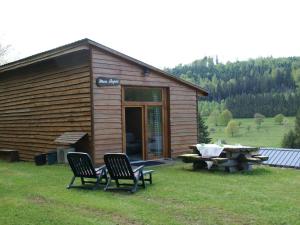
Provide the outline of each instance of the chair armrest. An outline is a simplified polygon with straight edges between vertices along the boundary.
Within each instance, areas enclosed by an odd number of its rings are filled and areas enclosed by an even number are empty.
[[[143,170],[144,166],[145,165],[142,165],[138,167],[133,169],[133,171],[134,173],[140,170]]]
[[[104,164],[103,166],[96,168],[95,169],[96,173],[97,172],[106,168],[106,166]]]

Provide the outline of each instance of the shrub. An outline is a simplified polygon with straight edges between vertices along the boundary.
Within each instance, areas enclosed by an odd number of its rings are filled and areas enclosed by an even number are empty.
[[[294,130],[290,130],[284,137],[282,141],[282,147],[291,148],[300,148],[300,109],[299,109],[296,116],[295,126]]]
[[[233,137],[234,135],[238,133],[239,129],[238,123],[236,121],[232,120],[230,121],[229,122],[226,128],[225,127],[225,132]]]
[[[228,122],[233,118],[232,115],[232,113],[227,109],[223,111],[219,116],[218,120],[220,125],[225,126],[227,126]]]
[[[247,128],[248,133],[250,131],[251,127],[251,125],[247,125],[246,130]]]
[[[210,134],[211,133],[215,133],[216,131],[216,129],[212,127],[212,128],[209,129]]]
[[[295,148],[295,142],[296,136],[293,130],[291,130],[285,135],[284,136],[282,142],[282,147],[289,148]]]
[[[261,125],[264,121],[265,116],[264,115],[259,113],[255,113],[254,116],[255,122],[259,128],[257,129],[259,129]]]
[[[218,126],[218,119],[220,114],[219,111],[216,110],[214,111],[210,114],[208,119],[210,123],[211,123],[216,126]]]
[[[201,143],[210,143],[211,139],[209,136],[208,128],[205,123],[201,115],[199,115],[198,130],[198,142]]]
[[[277,114],[274,118],[275,123],[281,125],[282,125],[284,120],[284,115],[282,114]]]

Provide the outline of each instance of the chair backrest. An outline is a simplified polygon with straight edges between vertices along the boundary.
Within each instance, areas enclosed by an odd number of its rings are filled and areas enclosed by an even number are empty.
[[[95,178],[97,177],[96,172],[92,163],[92,161],[90,157],[87,153],[79,152],[71,152],[67,154],[67,158],[70,166],[74,174],[74,176],[78,177]]]
[[[104,161],[106,165],[106,167],[112,179],[132,179],[134,178],[134,174],[130,163],[127,155],[123,153],[108,153],[104,155]]]

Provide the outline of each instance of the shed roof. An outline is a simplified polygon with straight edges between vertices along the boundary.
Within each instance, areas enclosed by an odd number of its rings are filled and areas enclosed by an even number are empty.
[[[269,157],[269,159],[263,163],[268,165],[281,167],[300,168],[300,149],[296,149],[278,148],[260,148],[259,153],[261,154]]]
[[[30,65],[34,63],[42,61],[59,56],[78,51],[86,49],[87,50],[90,46],[95,47],[131,62],[148,69],[158,73],[159,74],[167,77],[185,85],[196,90],[203,95],[208,95],[208,91],[198,86],[175,76],[162,70],[150,65],[129,56],[110,48],[100,44],[87,38],[68,44],[40,53],[0,66],[0,73]]]
[[[68,144],[73,145],[77,143],[79,141],[88,134],[85,132],[66,132],[64,133],[54,140],[54,142],[62,144]]]

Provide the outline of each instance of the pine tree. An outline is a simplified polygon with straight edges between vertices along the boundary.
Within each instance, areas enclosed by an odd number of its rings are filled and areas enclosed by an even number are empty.
[[[199,115],[198,120],[198,143],[209,143],[211,142],[211,138],[209,136],[208,127],[205,123],[201,115]]]
[[[289,133],[285,135],[283,139],[282,144],[283,147],[292,148],[300,148],[300,109],[299,109],[297,114],[296,117],[295,125],[295,129],[290,131]]]
[[[294,145],[295,143],[295,148],[300,148],[300,110],[299,108],[297,115],[296,114],[295,129],[295,138]]]
[[[289,148],[295,148],[295,137],[296,137],[294,132],[295,131],[291,130],[285,135],[284,136],[284,137],[282,141],[282,147]]]

